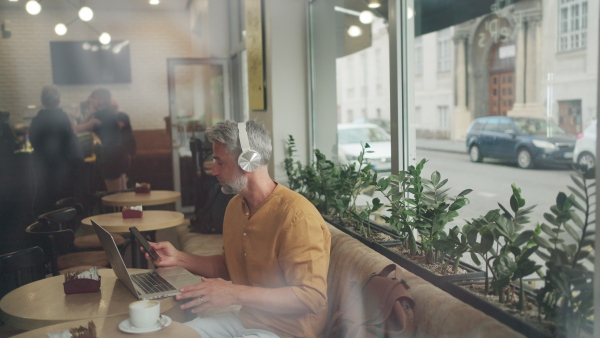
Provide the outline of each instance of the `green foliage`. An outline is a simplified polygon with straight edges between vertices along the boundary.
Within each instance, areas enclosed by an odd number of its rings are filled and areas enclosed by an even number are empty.
[[[310,165],[302,166],[301,162],[295,162],[291,158],[296,150],[293,137],[289,135],[287,150],[287,156],[284,162],[290,188],[300,193],[315,205],[321,214],[355,225],[363,235],[371,235],[368,221],[371,213],[380,209],[382,205],[377,198],[373,199],[372,204],[367,204],[366,208],[359,210],[355,204],[360,191],[369,186],[374,185],[378,175],[372,172],[373,166],[366,161],[365,154],[371,146],[365,143],[356,163],[352,163],[347,165],[337,166],[322,153],[318,149],[314,151],[315,159]]]
[[[594,169],[589,169],[577,166],[575,175],[570,175],[576,187],[568,186],[572,194],[568,196],[561,191],[557,196],[555,205],[550,208],[551,213],[545,213],[544,218],[549,224],[542,224],[541,229],[547,238],[541,236],[535,239],[540,248],[537,253],[545,262],[547,269],[544,279],[544,287],[538,291],[537,297],[540,307],[541,314],[547,319],[557,322],[560,336],[567,337],[578,337],[583,324],[594,314],[593,293],[593,273],[583,264],[587,260],[593,263],[595,227],[594,210],[595,196],[595,184]]]
[[[423,159],[415,166],[410,166],[405,170],[396,175],[381,179],[377,183],[377,190],[383,193],[387,199],[389,216],[381,216],[399,235],[405,239],[411,254],[416,254],[418,250],[415,235],[415,231],[420,235],[423,252],[429,262],[443,262],[445,255],[433,245],[439,240],[448,238],[444,234],[445,225],[459,215],[457,210],[470,203],[465,196],[470,193],[470,189],[464,190],[454,197],[449,197],[447,192],[450,188],[445,187],[448,181],[447,179],[442,180],[440,173],[434,170],[429,180],[421,177],[422,171],[427,160]],[[446,245],[438,243],[442,247]]]
[[[486,215],[472,221],[462,229],[467,238],[474,262],[480,264],[477,254],[483,259],[486,269],[485,293],[489,292],[490,286],[496,293],[500,302],[505,302],[504,296],[511,282],[518,282],[520,286],[519,302],[521,310],[524,310],[526,301],[522,279],[538,270],[541,266],[537,265],[529,258],[538,249],[533,240],[539,231],[528,230],[522,231],[525,224],[529,223],[528,215],[535,206],[525,208],[525,200],[521,196],[521,190],[513,184],[511,186],[513,193],[510,198],[510,211],[499,203],[500,208],[489,211]],[[487,275],[490,271],[492,275],[491,286]]]

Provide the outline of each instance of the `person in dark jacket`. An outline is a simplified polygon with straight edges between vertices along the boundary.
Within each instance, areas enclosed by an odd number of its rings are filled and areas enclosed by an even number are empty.
[[[129,116],[123,112],[117,112],[117,118],[121,132],[121,138],[122,146],[124,150],[128,156],[128,160],[129,164],[128,169],[125,174],[126,174],[126,181],[129,180],[129,169],[131,169],[133,159],[136,153],[137,145],[132,129]],[[118,107],[115,102],[115,111],[118,111]]]
[[[60,107],[60,93],[55,86],[45,86],[42,91],[41,98],[43,107],[33,119],[29,131],[29,138],[35,152],[33,152],[36,178],[35,213],[40,214],[55,209],[55,202],[63,198],[74,196],[79,173],[83,163],[83,153],[68,116]]]
[[[81,126],[80,131],[90,131],[90,129],[97,135],[101,142],[101,146],[99,154],[97,154],[100,171],[105,183],[107,191],[117,191],[127,189],[126,182],[126,173],[129,167],[129,157],[122,144],[121,130],[117,119],[117,115],[112,105],[111,94],[109,90],[100,88],[93,91],[88,99],[89,107],[89,112],[85,118]]]

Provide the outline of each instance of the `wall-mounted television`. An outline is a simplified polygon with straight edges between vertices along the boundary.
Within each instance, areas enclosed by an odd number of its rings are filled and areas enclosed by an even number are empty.
[[[59,85],[111,84],[131,82],[130,54],[129,41],[124,39],[123,41],[114,41],[106,45],[101,44],[97,41],[51,41],[50,43],[53,83]]]

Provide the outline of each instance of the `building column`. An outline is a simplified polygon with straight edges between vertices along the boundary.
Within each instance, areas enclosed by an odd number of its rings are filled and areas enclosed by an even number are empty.
[[[523,21],[522,29],[518,32],[516,65],[515,76],[515,102],[511,111],[507,112],[507,116],[542,117],[544,113],[544,108],[541,102],[539,92],[541,83],[541,53],[543,52],[541,44],[541,13],[537,11],[528,13],[521,13],[521,18]]]
[[[467,68],[466,59],[467,37],[463,35],[457,35],[454,40],[454,44],[456,48],[456,61],[455,65],[456,89],[456,103],[453,114],[452,122],[451,139],[456,140],[461,140],[465,139],[467,129],[472,120],[472,116],[467,106]]]

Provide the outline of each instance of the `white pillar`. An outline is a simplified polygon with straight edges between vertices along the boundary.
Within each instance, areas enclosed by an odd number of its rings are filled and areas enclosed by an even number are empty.
[[[456,36],[454,45],[457,47],[455,70],[456,82],[456,95],[457,99],[453,114],[451,135],[451,139],[456,140],[463,140],[466,136],[466,131],[472,119],[471,113],[468,109],[466,100],[467,96],[467,67],[465,54],[466,44],[466,36]]]

